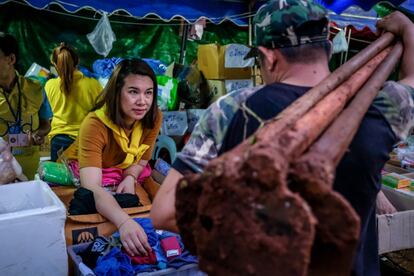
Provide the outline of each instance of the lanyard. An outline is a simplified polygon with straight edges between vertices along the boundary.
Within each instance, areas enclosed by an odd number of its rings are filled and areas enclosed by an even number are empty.
[[[8,105],[9,109],[13,116],[17,125],[21,126],[21,91],[19,81],[17,76],[16,75],[17,80],[18,94],[18,104],[17,111],[15,112],[8,98],[8,94],[7,96],[4,91],[3,89],[3,94],[5,98]]]

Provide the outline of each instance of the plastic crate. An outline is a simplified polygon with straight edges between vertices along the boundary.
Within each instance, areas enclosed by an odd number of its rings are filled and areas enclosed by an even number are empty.
[[[79,276],[93,276],[95,275],[92,269],[85,265],[82,261],[82,258],[76,254],[85,250],[90,243],[82,243],[76,245],[68,246],[68,253],[74,265],[74,275]],[[205,276],[208,275],[199,270],[197,264],[189,264],[182,267],[178,269],[170,268],[153,272],[148,272],[136,274],[138,275],[159,276],[163,275],[168,276]]]

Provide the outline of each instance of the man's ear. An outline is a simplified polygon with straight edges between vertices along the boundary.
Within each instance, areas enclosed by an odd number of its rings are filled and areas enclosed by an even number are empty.
[[[262,60],[262,66],[266,66],[266,70],[267,70],[271,71],[275,66],[277,62],[277,58],[275,54],[275,50],[273,49],[269,49],[262,46],[257,47],[262,54],[262,58],[266,59],[264,61],[264,63]]]
[[[11,54],[7,56],[9,60],[9,64],[11,65],[15,65],[16,61],[16,55],[12,53]]]

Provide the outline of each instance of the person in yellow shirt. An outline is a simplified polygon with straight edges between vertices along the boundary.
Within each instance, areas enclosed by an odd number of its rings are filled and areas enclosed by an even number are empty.
[[[93,112],[89,113],[82,124],[77,139],[64,153],[65,157],[72,162],[78,162],[81,186],[93,192],[97,211],[113,223],[119,230],[122,243],[127,252],[132,255],[145,255],[151,250],[145,233],[141,226],[133,220],[129,216],[119,205],[110,192],[135,194],[135,185],[147,169],[149,160],[157,137],[161,127],[162,115],[157,106],[157,82],[156,77],[151,67],[142,60],[136,59],[126,59],[119,63],[114,70],[97,103]],[[104,179],[109,177],[106,171],[115,168],[122,169],[119,182],[107,184]]]
[[[58,151],[64,150],[70,146],[76,138],[81,124],[83,120],[92,109],[99,94],[102,90],[100,83],[95,79],[84,76],[77,68],[80,59],[72,46],[62,43],[54,49],[51,58],[51,63],[56,69],[59,77],[48,81],[45,86],[45,90],[53,113],[52,128],[49,134],[49,138],[51,142],[51,160],[56,161],[58,157]]]
[[[40,159],[39,150],[39,145],[44,142],[44,138],[50,130],[50,119],[52,115],[46,98],[44,94],[40,83],[20,75],[15,68],[19,58],[18,43],[16,39],[11,35],[0,32],[0,137],[3,137],[8,142],[11,147],[13,155],[22,167],[24,175],[29,179],[33,179],[38,167]]]

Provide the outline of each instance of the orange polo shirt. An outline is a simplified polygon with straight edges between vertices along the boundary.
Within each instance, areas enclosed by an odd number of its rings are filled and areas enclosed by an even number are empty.
[[[126,155],[118,144],[113,136],[112,131],[96,116],[95,112],[90,112],[84,120],[79,131],[79,135],[75,141],[64,153],[66,158],[70,160],[78,160],[80,168],[88,167],[109,168],[121,163],[125,159]],[[162,113],[159,111],[157,115],[157,119],[153,129],[144,129],[140,144],[145,144],[151,147],[146,151],[142,157],[142,160],[150,160],[151,158],[155,142],[160,130],[162,121]],[[133,130],[128,130],[125,134],[130,135]]]

